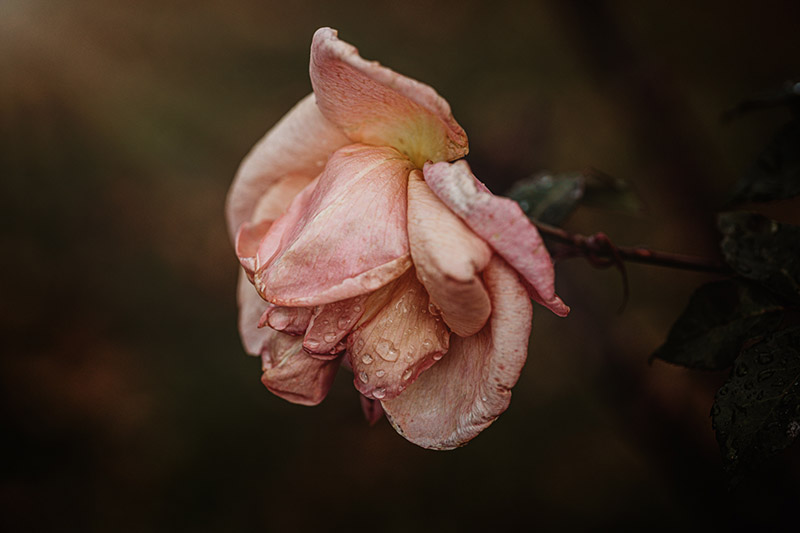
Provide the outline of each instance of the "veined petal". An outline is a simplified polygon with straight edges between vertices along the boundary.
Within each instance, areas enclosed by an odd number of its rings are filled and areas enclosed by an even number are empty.
[[[491,298],[493,311],[489,323],[477,334],[467,338],[453,337],[446,357],[423,374],[396,399],[382,401],[387,417],[398,432],[410,441],[423,447],[435,449],[451,449],[465,444],[493,422],[509,405],[512,388],[516,383],[527,356],[527,348],[531,327],[532,309],[530,300],[515,271],[495,254],[483,274]]]
[[[256,205],[263,196],[277,181],[288,175],[303,175],[309,178],[317,176],[322,170],[330,154],[337,149],[351,142],[339,129],[322,116],[312,94],[307,96],[292,109],[257,143],[240,165],[226,200],[226,215],[229,233],[233,240],[242,223],[251,221]]]
[[[271,333],[262,353],[262,382],[271,392],[290,402],[303,405],[317,405],[326,397],[342,359],[322,360],[311,357],[302,350],[302,337],[288,335],[271,329]]]
[[[441,312],[442,318],[453,332],[461,336],[469,336],[478,332],[486,323],[491,312],[489,296],[479,275],[489,262],[492,252],[489,246],[471,230],[446,206],[438,199],[425,182],[420,171],[415,169],[409,177],[408,196],[408,231],[411,255],[419,278],[430,296],[430,300]]]
[[[258,250],[259,263],[255,278],[256,287],[265,299],[276,304],[290,306],[311,306],[334,302],[371,292],[403,274],[411,264],[407,234],[407,205],[406,192],[408,175],[413,167],[410,161],[392,148],[352,145],[341,149],[333,154],[307,202],[304,214],[283,231],[280,243],[275,252]],[[277,226],[294,211],[294,203],[288,212],[272,226]],[[262,243],[261,249],[268,245],[269,234]],[[301,192],[295,202],[305,201]]]
[[[392,284],[388,298],[382,293],[366,300],[365,307],[379,306],[377,310],[365,314],[372,317],[348,336],[347,351],[354,374],[354,382],[357,389],[368,398],[382,400],[396,397],[445,354],[448,350],[450,333],[440,318],[430,313],[428,296],[412,269]]]
[[[426,164],[423,171],[425,180],[435,194],[477,234],[482,238],[515,269],[519,272],[532,288],[531,297],[559,316],[566,316],[570,309],[555,293],[553,263],[538,232],[525,215],[517,203],[510,199],[493,195],[471,172],[465,160],[454,163]]]
[[[353,141],[376,145],[392,146],[409,157],[420,168],[425,161],[445,161],[463,157],[468,151],[467,135],[453,117],[448,103],[429,86],[401,75],[373,61],[367,61],[360,57],[356,48],[338,39],[336,30],[321,27],[314,35],[311,52],[310,76],[319,107],[323,115],[343,130]]]
[[[368,296],[362,295],[353,298],[320,306],[316,310],[312,316],[306,332],[303,346],[307,352],[315,354],[332,354],[340,352],[340,343],[353,328],[364,313],[364,303]]]

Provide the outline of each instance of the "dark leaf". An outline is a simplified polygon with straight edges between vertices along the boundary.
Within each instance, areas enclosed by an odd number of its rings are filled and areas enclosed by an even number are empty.
[[[742,212],[722,213],[718,219],[718,226],[723,235],[721,246],[725,259],[735,272],[748,279],[756,281],[795,304],[800,304],[800,254],[797,249],[800,242],[800,227],[781,223],[757,214]]]
[[[593,168],[589,168],[583,172],[586,180],[584,197],[581,203],[585,205],[602,208],[632,213],[641,213],[644,209],[644,204],[633,189],[630,183],[620,178],[611,176]]]
[[[788,446],[800,432],[800,327],[793,327],[778,332],[744,350],[735,362],[729,380],[718,390],[712,410],[712,422],[727,470],[737,473],[742,473],[754,468],[770,456]]]
[[[796,118],[778,131],[760,155],[754,164],[736,186],[733,196],[733,202],[754,201],[768,201],[789,198],[800,194],[800,118]]]
[[[567,174],[555,175],[544,173],[533,177],[517,181],[508,192],[508,196],[518,202],[528,217],[552,225],[560,225],[576,208],[584,193],[584,177],[580,174]]]
[[[744,341],[773,332],[780,322],[783,314],[783,308],[770,293],[754,284],[737,280],[726,280],[706,284],[695,291],[687,307],[672,327],[666,342],[653,355],[667,362],[687,367],[708,370],[721,370],[730,366],[738,354]]]

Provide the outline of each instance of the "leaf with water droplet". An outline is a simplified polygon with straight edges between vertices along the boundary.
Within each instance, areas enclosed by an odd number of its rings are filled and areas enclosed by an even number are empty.
[[[526,215],[531,218],[547,224],[558,225],[564,222],[577,206],[583,196],[584,188],[584,177],[579,173],[553,175],[549,173],[543,173],[532,177],[519,180],[515,182],[509,191],[508,196],[519,203]]]
[[[731,365],[746,340],[773,332],[783,318],[784,308],[776,298],[756,284],[742,280],[727,280],[705,284],[694,292],[688,305],[673,326],[665,343],[652,356],[682,366],[706,370],[721,370]]]
[[[728,381],[718,392],[711,412],[712,422],[727,469],[735,474],[744,473],[758,467],[762,462],[789,445],[798,434],[797,428],[800,420],[800,328],[796,326],[776,332],[763,340],[744,349],[736,360]],[[785,365],[781,366],[781,359],[785,360]]]
[[[743,212],[722,213],[718,219],[718,226],[723,236],[721,248],[727,262],[735,272],[743,277],[757,282],[773,292],[795,304],[800,304],[800,255],[797,251],[797,247],[800,242],[800,226],[780,223],[758,214]]]

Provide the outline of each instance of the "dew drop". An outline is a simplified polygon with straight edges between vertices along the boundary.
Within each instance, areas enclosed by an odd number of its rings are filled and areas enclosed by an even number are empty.
[[[354,313],[360,313],[362,310],[362,306],[357,304],[353,308]]]
[[[335,333],[331,332],[327,333],[323,336],[324,341],[328,343],[334,342],[336,340],[337,336]]]
[[[376,343],[375,349],[378,355],[385,359],[388,354],[391,348],[391,343],[386,339],[381,339]]]
[[[442,353],[437,353],[433,355],[433,360],[435,361],[439,361],[441,358],[442,360],[443,355]]]
[[[320,343],[318,340],[314,339],[306,339],[304,343],[305,347],[311,350],[317,349],[319,347]]]
[[[359,378],[363,383],[367,383],[369,380],[369,378],[366,372],[363,371],[359,373]]]
[[[438,317],[441,313],[440,309],[432,302],[429,302],[428,307],[428,312],[432,315],[436,317]]]
[[[338,319],[337,323],[337,327],[341,330],[342,330],[346,329],[349,325],[349,321],[348,317],[344,316],[343,316]]]
[[[407,380],[410,379],[412,373],[412,369],[409,367],[403,372],[402,377],[403,380]]]
[[[361,359],[364,364],[370,364],[372,363],[374,359],[373,358],[370,354],[364,354],[361,358]]]
[[[365,342],[363,338],[359,338],[354,345],[354,350],[359,351],[364,348]]]
[[[376,371],[376,375],[378,378],[382,377],[386,374],[385,370],[381,369],[381,370]]]
[[[432,350],[433,346],[433,344],[431,340],[427,339],[425,339],[422,344],[422,350],[426,352]]]
[[[330,322],[328,319],[323,319],[322,324],[324,326],[328,326]]]
[[[374,398],[379,399],[385,398],[386,392],[384,388],[378,388],[374,390],[372,394],[373,394]]]

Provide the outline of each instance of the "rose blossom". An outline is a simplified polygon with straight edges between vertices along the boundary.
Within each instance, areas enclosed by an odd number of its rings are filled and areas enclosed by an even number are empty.
[[[527,355],[532,313],[530,298],[564,317],[570,309],[555,295],[553,265],[539,235],[514,201],[493,195],[472,174],[463,157],[468,152],[467,135],[454,119],[447,102],[430,87],[360,57],[354,47],[338,39],[336,31],[324,27],[315,33],[311,50],[310,76],[314,92],[299,102],[252,150],[240,167],[228,196],[226,210],[229,230],[243,269],[239,282],[240,330],[246,352],[262,357],[264,385],[275,394],[297,404],[315,405],[325,398],[340,363],[351,369],[367,415],[374,422],[384,410],[396,431],[424,448],[448,449],[465,444],[504,412]]]

